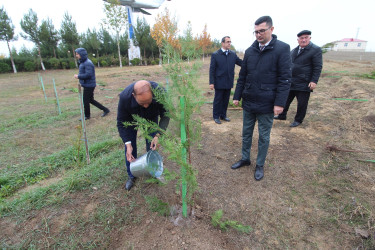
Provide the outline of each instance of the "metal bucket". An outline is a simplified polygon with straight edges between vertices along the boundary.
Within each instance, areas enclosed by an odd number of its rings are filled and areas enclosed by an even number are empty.
[[[133,175],[133,176],[137,177],[146,176],[151,176],[157,178],[161,176],[163,172],[163,160],[159,153],[156,151],[150,150],[145,154],[140,157],[138,157],[135,161],[130,163],[130,170]]]

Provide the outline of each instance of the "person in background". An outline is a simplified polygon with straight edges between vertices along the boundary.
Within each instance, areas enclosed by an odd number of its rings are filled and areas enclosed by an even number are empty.
[[[166,130],[168,126],[170,118],[166,114],[166,110],[163,105],[156,100],[153,94],[153,90],[158,89],[165,90],[155,82],[151,82],[144,80],[140,80],[129,85],[120,93],[120,97],[118,105],[117,126],[120,136],[125,145],[125,156],[128,179],[125,185],[125,189],[129,191],[133,186],[136,179],[130,171],[130,163],[136,160],[137,156],[137,131],[135,126],[124,126],[124,122],[134,122],[133,115],[137,115],[148,120],[159,124],[160,132],[150,134],[153,138],[151,142],[146,139],[146,150],[155,150],[158,145],[158,139],[161,132]]]
[[[90,103],[103,111],[101,116],[103,117],[107,115],[110,111],[110,110],[94,99],[94,92],[96,85],[95,68],[92,62],[88,57],[87,51],[83,48],[79,48],[75,50],[76,54],[76,57],[79,61],[79,73],[74,75],[77,80],[78,78],[81,85],[84,89],[83,94],[83,100],[84,108],[85,120],[90,119],[91,114],[90,111]]]
[[[278,40],[276,35],[272,34],[274,29],[271,17],[267,16],[263,16],[256,20],[254,28],[254,33],[256,37],[256,41],[246,50],[236,87],[233,99],[234,105],[238,105],[242,98],[243,118],[242,147],[242,158],[231,166],[232,170],[251,164],[250,157],[254,127],[257,120],[258,122],[259,137],[258,144],[258,152],[254,177],[258,181],[262,179],[264,175],[264,165],[269,146],[271,129],[273,124],[274,115],[278,115],[282,112],[286,102],[290,87],[291,73],[290,45]]]
[[[213,105],[213,118],[216,124],[221,124],[221,120],[229,122],[230,120],[227,116],[227,110],[230,97],[231,89],[233,87],[234,75],[234,71],[235,65],[241,66],[242,60],[237,56],[235,52],[230,50],[231,44],[231,39],[228,35],[222,38],[221,43],[222,48],[218,50],[212,54],[211,59],[209,74],[210,89],[212,90],[215,89],[215,95]]]
[[[297,34],[297,40],[299,45],[291,51],[292,65],[292,74],[291,87],[285,108],[283,112],[274,118],[278,120],[286,120],[287,115],[290,105],[296,96],[297,102],[297,112],[293,121],[290,125],[290,127],[297,127],[302,123],[305,117],[308,105],[310,94],[316,88],[322,69],[322,52],[321,48],[311,42],[311,31],[307,30],[303,30]]]

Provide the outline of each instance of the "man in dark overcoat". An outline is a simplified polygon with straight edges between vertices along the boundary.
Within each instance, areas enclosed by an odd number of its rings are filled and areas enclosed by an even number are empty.
[[[293,121],[290,125],[290,127],[297,127],[302,123],[305,117],[308,105],[310,94],[316,88],[322,69],[322,52],[321,48],[311,42],[311,31],[307,30],[303,30],[297,34],[299,46],[298,46],[291,51],[292,65],[292,76],[291,87],[285,108],[282,113],[275,117],[275,119],[282,120],[286,120],[287,115],[290,105],[296,96],[297,102],[297,112]]]
[[[212,54],[211,59],[209,74],[209,81],[211,90],[215,89],[215,95],[213,105],[213,119],[217,124],[221,124],[221,120],[229,122],[230,120],[227,116],[227,110],[231,92],[231,88],[233,88],[234,74],[235,65],[241,66],[242,60],[236,55],[235,51],[230,50],[231,46],[231,38],[228,36],[223,37],[221,42],[222,48],[216,51]]]
[[[274,115],[280,114],[285,106],[290,87],[291,73],[291,69],[290,46],[287,44],[277,39],[277,36],[272,34],[274,29],[271,17],[267,16],[263,16],[256,20],[254,28],[254,33],[256,37],[256,41],[246,50],[236,87],[233,99],[233,101],[236,106],[242,98],[243,118],[242,145],[242,158],[230,167],[233,169],[237,169],[243,166],[251,164],[250,157],[254,127],[257,120],[258,124],[259,138],[258,143],[258,152],[254,176],[257,181],[261,180],[264,175],[264,165],[268,150],[271,130],[273,123]]]

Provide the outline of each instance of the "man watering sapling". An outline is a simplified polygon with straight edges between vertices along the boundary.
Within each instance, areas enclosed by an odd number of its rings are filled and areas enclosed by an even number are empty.
[[[124,122],[133,123],[134,119],[133,115],[137,115],[150,121],[154,122],[159,125],[160,131],[151,134],[152,140],[150,141],[146,139],[146,150],[155,150],[158,145],[158,139],[161,132],[166,130],[168,126],[170,118],[166,114],[165,106],[157,101],[152,91],[156,89],[163,91],[165,90],[155,82],[150,82],[145,80],[141,80],[127,86],[120,94],[119,105],[118,103],[117,126],[121,138],[125,145],[125,157],[128,176],[128,179],[125,185],[125,189],[129,190],[133,187],[136,178],[133,175],[130,170],[130,163],[136,160],[137,156],[137,131],[135,126],[125,126]]]

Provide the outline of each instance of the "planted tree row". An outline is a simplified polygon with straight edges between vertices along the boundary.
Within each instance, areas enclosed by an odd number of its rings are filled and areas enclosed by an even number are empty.
[[[74,55],[74,50],[79,47],[84,47],[88,52],[91,60],[98,66],[122,66],[124,61],[128,65],[128,54],[129,42],[127,33],[125,28],[127,24],[127,13],[124,7],[118,4],[118,0],[113,0],[105,4],[106,19],[102,20],[100,30],[88,28],[86,32],[78,34],[76,24],[69,13],[65,12],[60,28],[56,29],[51,19],[47,18],[40,23],[36,12],[31,9],[25,14],[20,22],[22,31],[19,36],[34,43],[35,47],[29,50],[25,46],[18,51],[10,46],[11,42],[18,39],[18,35],[14,33],[14,25],[3,6],[0,10],[0,40],[8,43],[9,58],[0,58],[0,73],[9,72],[13,69],[14,74],[17,70],[28,71],[40,69],[67,69],[77,67],[77,62]],[[192,32],[192,27],[189,21],[183,34],[179,35],[176,19],[170,15],[169,11],[165,9],[164,13],[157,15],[155,24],[152,28],[144,18],[138,18],[134,29],[135,37],[134,44],[141,49],[142,57],[131,65],[147,65],[161,62],[163,43],[167,42],[180,52],[183,60],[200,55],[204,56],[211,53],[220,47],[220,41],[216,39],[212,40],[205,25],[202,34],[194,36]]]

